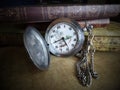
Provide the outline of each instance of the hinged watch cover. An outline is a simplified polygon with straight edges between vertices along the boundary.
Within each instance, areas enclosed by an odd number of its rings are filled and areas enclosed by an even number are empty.
[[[40,33],[36,28],[30,26],[28,27],[27,27],[24,33],[23,39],[24,37],[24,43],[25,47],[27,50],[30,57],[33,62],[40,70],[44,70],[48,68],[49,66],[50,60],[50,56],[47,44],[46,42]]]

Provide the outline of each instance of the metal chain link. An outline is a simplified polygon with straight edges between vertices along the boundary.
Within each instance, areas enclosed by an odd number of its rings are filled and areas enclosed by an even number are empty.
[[[93,37],[94,39],[93,30],[92,31],[93,27],[94,26],[90,25],[87,24],[85,28],[82,30],[87,31],[88,35],[87,39],[86,44],[82,50],[78,53],[75,55],[81,59],[77,62],[76,66],[77,68],[77,76],[79,80],[83,86],[90,86],[92,82],[92,77],[95,78],[99,77],[98,76],[98,75],[94,70],[94,57],[95,49],[93,43]]]

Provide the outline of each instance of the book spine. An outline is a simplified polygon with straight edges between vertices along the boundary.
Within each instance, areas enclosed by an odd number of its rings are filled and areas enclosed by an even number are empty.
[[[65,17],[77,20],[85,20],[92,19],[107,18],[117,16],[120,12],[120,5],[66,5],[62,6],[64,5],[61,5],[57,6],[39,6],[23,7],[6,8],[0,8],[0,22],[9,22],[22,23],[20,22],[24,23],[41,22],[48,22],[53,20],[57,18],[64,17]]]

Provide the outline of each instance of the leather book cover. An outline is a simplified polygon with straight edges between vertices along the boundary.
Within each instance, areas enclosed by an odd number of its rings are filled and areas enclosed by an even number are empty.
[[[95,19],[108,18],[116,16],[120,13],[120,5],[63,5],[55,6],[57,5],[52,6],[48,5],[50,6],[36,6],[22,7],[6,8],[0,8],[0,23],[4,23],[5,22],[10,23],[8,22],[21,23],[27,23],[44,22],[49,22],[57,18],[65,17],[77,20],[86,20]]]

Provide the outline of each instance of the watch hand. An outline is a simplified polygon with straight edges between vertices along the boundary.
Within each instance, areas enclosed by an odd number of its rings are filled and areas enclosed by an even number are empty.
[[[62,38],[59,39],[59,40],[52,42],[54,43],[58,42],[62,40]]]
[[[63,40],[65,44],[68,48],[69,50],[69,48],[66,42],[64,37],[62,37],[62,41]]]

